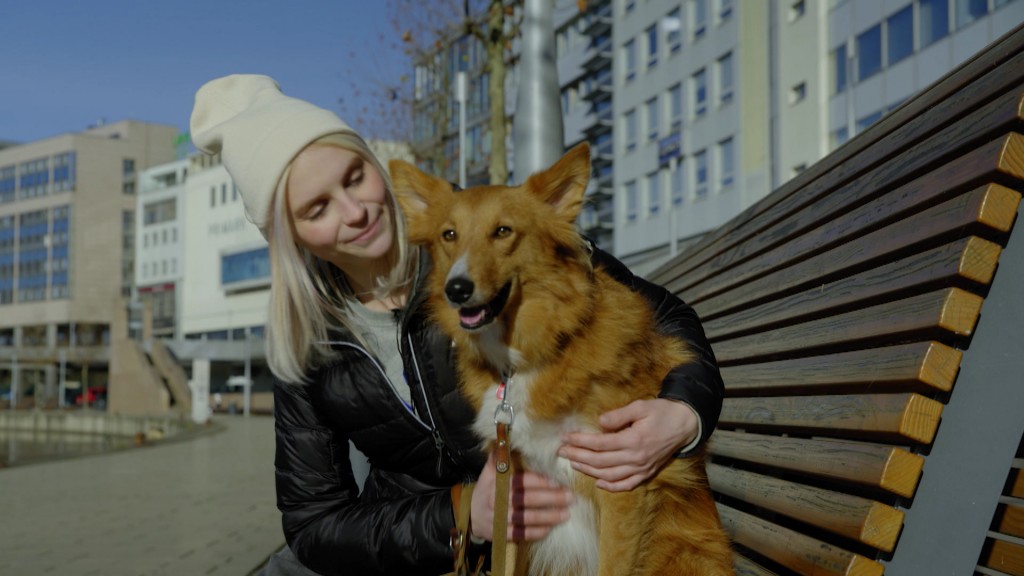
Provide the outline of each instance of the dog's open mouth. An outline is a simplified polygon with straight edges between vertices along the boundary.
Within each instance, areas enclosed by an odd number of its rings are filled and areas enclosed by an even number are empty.
[[[480,306],[466,307],[459,308],[459,315],[461,327],[468,330],[473,330],[478,329],[492,322],[502,311],[508,300],[511,289],[511,282],[505,284],[495,297],[488,303]]]

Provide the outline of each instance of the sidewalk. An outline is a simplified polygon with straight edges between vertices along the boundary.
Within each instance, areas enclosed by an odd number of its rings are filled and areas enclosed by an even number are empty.
[[[122,575],[187,576],[211,574],[232,576],[249,574],[284,543],[274,492],[274,441],[272,417],[220,417],[215,420],[227,430],[152,446],[99,455],[0,470],[0,574],[23,575],[113,576]]]

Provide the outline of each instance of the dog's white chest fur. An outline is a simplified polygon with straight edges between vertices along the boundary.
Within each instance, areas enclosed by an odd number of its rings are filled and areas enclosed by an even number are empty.
[[[571,486],[575,473],[568,460],[557,455],[563,433],[582,429],[580,424],[573,415],[558,421],[534,421],[527,410],[530,381],[530,374],[518,374],[503,388],[514,415],[509,434],[511,445],[520,455],[524,464],[528,469],[544,475],[565,486]],[[598,544],[593,503],[578,497],[570,510],[570,519],[554,528],[546,538],[531,545],[531,573],[544,574],[569,574],[592,575],[597,573]],[[495,414],[501,403],[498,384],[494,384],[486,393],[475,423],[475,432],[491,446],[496,437]]]

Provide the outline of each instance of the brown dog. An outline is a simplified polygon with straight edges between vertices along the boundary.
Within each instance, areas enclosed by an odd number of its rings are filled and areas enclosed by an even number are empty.
[[[591,262],[589,247],[574,226],[590,174],[590,149],[585,143],[572,149],[556,164],[517,187],[483,186],[455,192],[449,184],[399,160],[389,164],[395,194],[407,218],[409,240],[428,246],[434,265],[428,280],[430,314],[455,342],[462,389],[478,412],[476,430],[490,448],[495,440],[495,414],[511,409],[514,414],[509,440],[525,466],[572,488],[577,496],[568,521],[528,548],[531,575],[602,575],[713,576],[733,574],[731,551],[708,486],[702,456],[673,460],[651,479],[630,492],[612,492],[596,489],[593,478],[574,471],[557,453],[563,433],[579,430],[598,431],[597,416],[637,399],[657,397],[661,381],[673,367],[694,359],[684,342],[658,333],[648,303]]]

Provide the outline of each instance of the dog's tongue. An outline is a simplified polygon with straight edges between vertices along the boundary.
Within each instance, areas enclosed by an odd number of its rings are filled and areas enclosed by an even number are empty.
[[[479,325],[485,320],[486,312],[486,307],[475,307],[471,308],[463,308],[459,310],[460,321],[463,326],[472,327]]]

